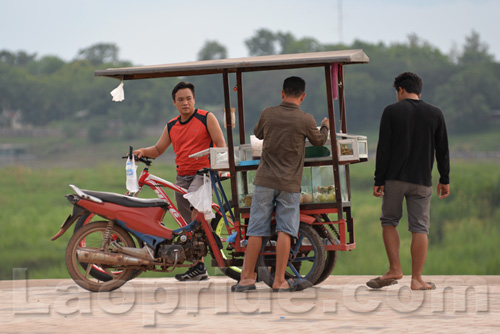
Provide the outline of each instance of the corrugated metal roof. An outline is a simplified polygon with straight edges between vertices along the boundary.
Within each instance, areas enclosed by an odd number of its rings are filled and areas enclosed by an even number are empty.
[[[358,50],[347,50],[307,53],[278,55],[225,59],[199,61],[159,65],[122,68],[113,68],[95,71],[95,75],[127,80],[153,78],[198,75],[222,73],[226,69],[229,73],[233,73],[239,70],[243,72],[298,68],[305,67],[315,67],[327,65],[334,63],[348,64],[363,63],[369,63],[369,57],[360,49]]]

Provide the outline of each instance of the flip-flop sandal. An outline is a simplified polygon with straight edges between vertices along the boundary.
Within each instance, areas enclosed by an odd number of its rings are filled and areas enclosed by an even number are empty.
[[[256,290],[256,288],[255,284],[247,285],[241,285],[238,283],[232,286],[231,287],[231,292],[246,292],[252,290]]]
[[[394,285],[398,283],[396,279],[389,278],[387,279],[382,279],[379,277],[372,279],[366,283],[367,286],[374,289],[379,289],[388,286]]]
[[[273,288],[272,292],[286,292],[301,291],[313,286],[313,284],[309,281],[305,279],[290,278],[287,281],[289,285],[289,288],[283,288],[275,289]]]

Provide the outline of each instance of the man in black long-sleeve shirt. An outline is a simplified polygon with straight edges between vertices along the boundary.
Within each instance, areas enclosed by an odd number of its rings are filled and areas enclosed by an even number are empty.
[[[442,111],[437,107],[420,100],[422,85],[422,80],[417,74],[406,72],[396,77],[393,85],[396,90],[398,102],[385,107],[381,120],[376,162],[374,196],[383,198],[381,219],[384,243],[389,261],[389,269],[383,276],[370,280],[367,285],[373,288],[379,288],[397,283],[403,277],[399,254],[400,241],[397,227],[402,216],[402,200],[406,198],[408,216],[409,230],[412,234],[411,252],[412,260],[412,273],[411,290],[424,290],[436,288],[433,283],[424,281],[421,276],[426,259],[428,243],[430,201],[432,192],[432,171],[435,155],[440,176],[436,193],[442,198],[449,196],[449,173],[450,169],[448,143],[445,121]]]

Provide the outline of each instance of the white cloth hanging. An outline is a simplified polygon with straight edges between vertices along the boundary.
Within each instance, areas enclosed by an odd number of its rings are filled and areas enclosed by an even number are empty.
[[[124,99],[124,91],[123,86],[124,84],[123,79],[122,79],[120,84],[113,90],[109,93],[113,96],[112,101],[119,102],[123,101]]]

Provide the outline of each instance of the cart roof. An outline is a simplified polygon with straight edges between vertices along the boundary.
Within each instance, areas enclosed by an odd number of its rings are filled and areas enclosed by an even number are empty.
[[[262,56],[239,58],[198,61],[149,66],[145,66],[121,68],[113,68],[95,71],[95,75],[127,80],[138,79],[200,75],[221,73],[226,69],[230,74],[239,71],[243,72],[313,67],[317,67],[327,65],[334,63],[346,64],[369,63],[369,58],[361,49],[357,50],[347,50],[306,53]]]

